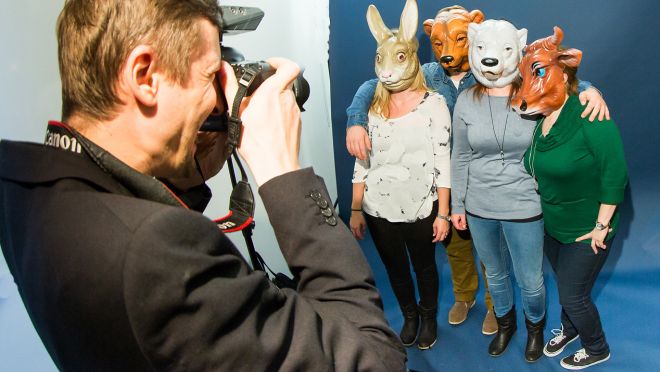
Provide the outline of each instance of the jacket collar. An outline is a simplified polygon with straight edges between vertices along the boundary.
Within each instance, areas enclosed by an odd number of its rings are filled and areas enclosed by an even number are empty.
[[[50,121],[46,138],[47,145],[22,142],[0,141],[0,178],[19,182],[36,184],[53,182],[64,178],[75,178],[90,182],[107,191],[131,195],[144,199],[175,206],[185,206],[172,191],[155,178],[138,172],[121,161],[108,152],[63,123]],[[52,139],[57,133],[58,142]],[[68,140],[61,140],[63,135],[67,136]],[[66,146],[58,146],[61,144],[69,144]]]

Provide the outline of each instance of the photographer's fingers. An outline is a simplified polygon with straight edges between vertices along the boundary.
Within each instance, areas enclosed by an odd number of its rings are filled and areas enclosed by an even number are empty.
[[[225,61],[222,61],[222,68],[218,73],[218,77],[221,85],[220,89],[224,92],[224,97],[226,98],[226,102],[228,106],[225,111],[231,113],[233,102],[238,90],[238,82],[234,73],[233,69],[229,63]],[[222,97],[218,96],[218,106],[223,105]],[[224,111],[226,108],[219,107],[219,110]]]
[[[276,71],[276,73],[265,81],[264,84],[271,84],[283,91],[291,88],[293,82],[300,73],[301,69],[297,64],[287,59],[274,57],[267,59],[266,62],[270,64]]]
[[[299,74],[300,68],[293,62],[279,58],[273,58],[266,61],[276,70],[275,74],[266,79],[255,91],[241,114],[244,126],[242,141],[238,150],[240,155],[245,159],[253,174],[259,186],[271,179],[285,173],[299,169],[298,154],[300,138],[300,111],[296,103],[293,91],[289,88],[293,81]]]

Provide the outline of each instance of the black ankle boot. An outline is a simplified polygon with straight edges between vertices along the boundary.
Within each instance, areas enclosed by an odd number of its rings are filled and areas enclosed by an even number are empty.
[[[489,345],[488,351],[491,356],[499,356],[505,351],[511,339],[517,328],[516,319],[515,306],[507,313],[501,317],[495,317],[498,325],[498,331],[494,338]]]
[[[539,322],[535,323],[530,322],[526,317],[525,322],[528,334],[528,336],[525,351],[525,357],[526,361],[530,362],[534,362],[538,360],[541,356],[543,352],[544,342],[543,332],[545,325],[545,315]]]
[[[421,319],[421,323],[418,341],[418,348],[422,350],[429,349],[434,345],[437,339],[437,307],[426,309],[420,305],[418,307]]]
[[[402,308],[402,311],[404,322],[399,336],[404,346],[410,346],[414,344],[417,339],[418,330],[419,324],[419,315],[416,304],[413,304]]]

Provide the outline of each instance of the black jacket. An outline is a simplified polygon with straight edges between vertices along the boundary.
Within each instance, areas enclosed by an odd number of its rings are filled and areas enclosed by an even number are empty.
[[[299,279],[299,291],[282,290],[272,285],[262,272],[252,271],[228,238],[203,214],[167,202],[167,188],[159,197],[152,189],[163,185],[124,166],[107,169],[107,162],[119,162],[104,151],[76,153],[36,144],[1,141],[0,146],[0,244],[32,322],[57,366],[62,370],[97,371],[179,370],[204,371],[390,371],[405,370],[405,354],[395,334],[389,328],[368,266],[355,240],[341,222],[335,226],[327,222],[310,193],[317,190],[329,200],[323,181],[308,168],[272,179],[259,190],[283,253],[293,274]]]

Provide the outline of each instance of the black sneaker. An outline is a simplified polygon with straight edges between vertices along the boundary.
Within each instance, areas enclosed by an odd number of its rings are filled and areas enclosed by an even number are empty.
[[[574,341],[578,338],[577,334],[571,337],[563,333],[563,325],[561,329],[553,329],[551,332],[555,335],[545,346],[543,352],[547,357],[553,357],[561,353],[568,344]]]
[[[570,356],[566,357],[561,360],[560,365],[566,369],[575,370],[583,369],[609,360],[610,356],[609,351],[605,354],[596,356],[589,355],[584,349],[580,349],[574,354]]]

